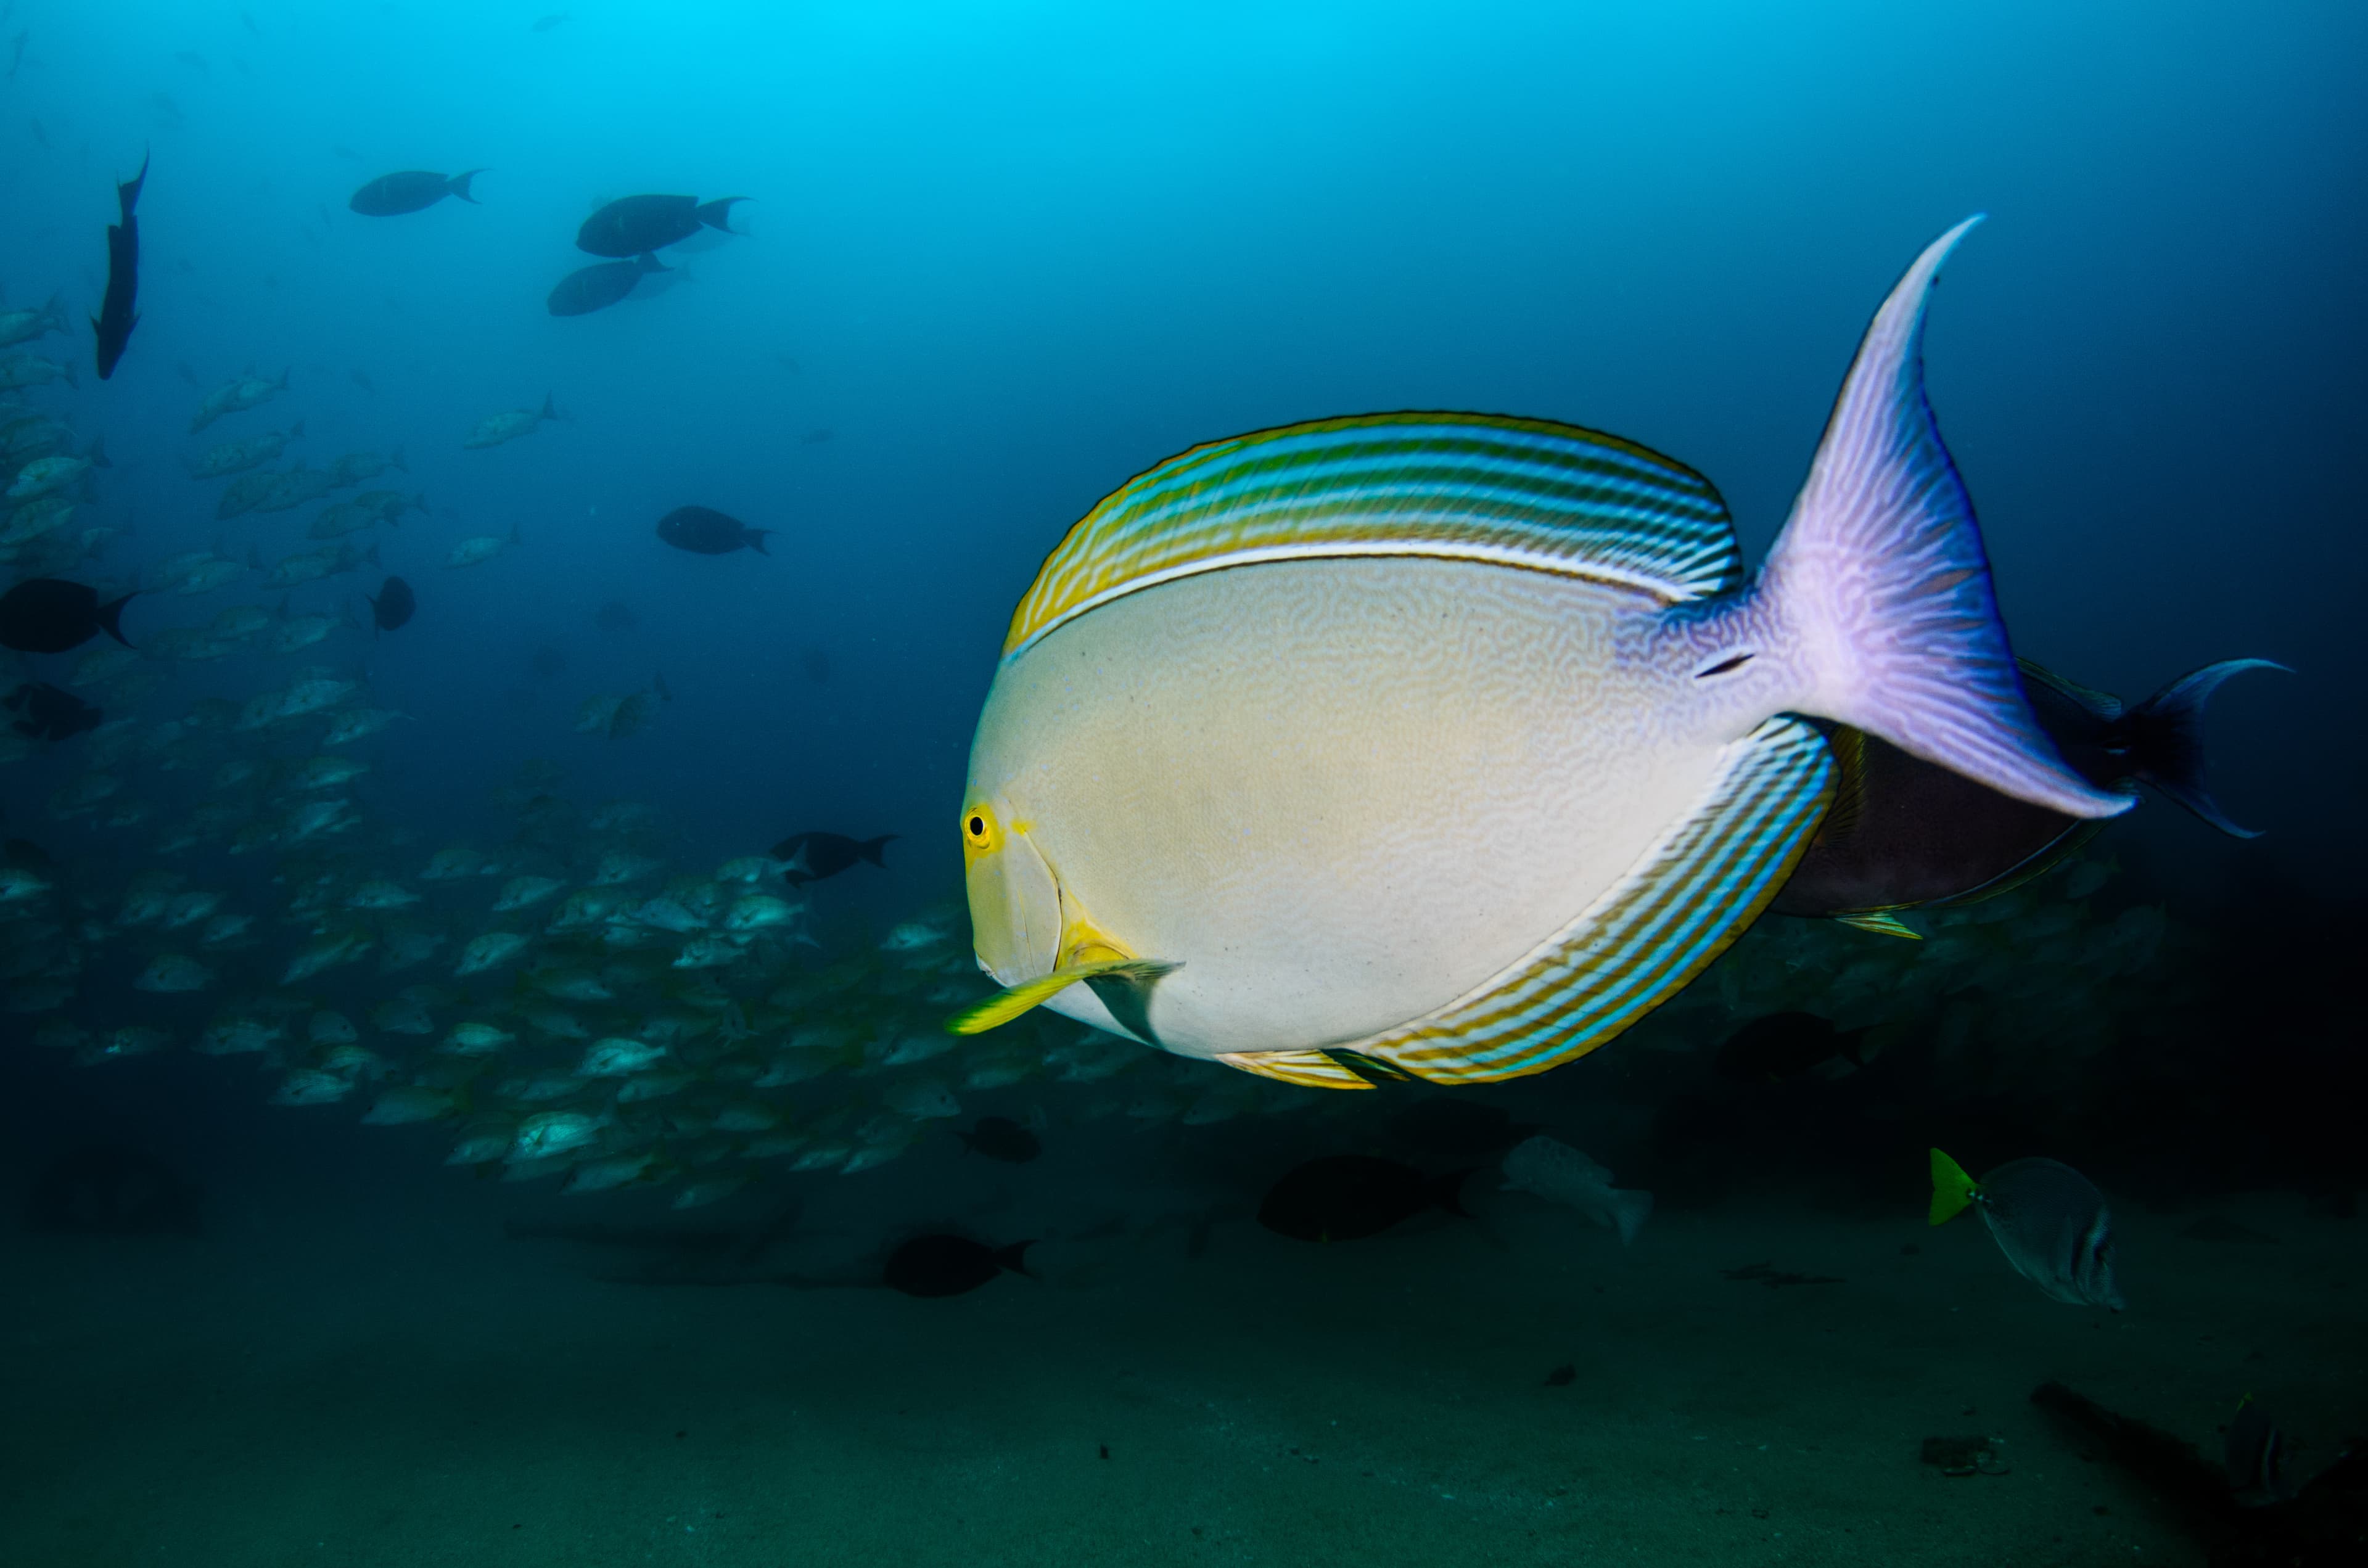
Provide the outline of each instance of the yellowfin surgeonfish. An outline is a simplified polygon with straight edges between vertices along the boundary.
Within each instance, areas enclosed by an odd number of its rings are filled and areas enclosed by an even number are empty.
[[[961,821],[976,958],[1006,992],[953,1020],[957,1033],[990,1028],[1038,1004],[1145,1043],[1298,1083],[1354,1089],[1381,1075],[1477,1083],[1548,1070],[1613,1038],[1697,974],[1756,918],[1788,874],[1833,796],[1834,762],[1809,714],[1856,727],[2014,797],[2083,819],[2120,813],[2131,801],[2069,769],[2035,721],[1997,613],[1978,526],[1923,395],[1919,339],[1930,284],[1972,219],[1923,252],[1867,331],[1788,524],[1755,582],[1747,580],[1729,513],[1707,479],[1632,442],[1548,421],[1458,414],[1393,414],[1304,423],[1196,447],[1126,483],[1069,531],[1019,606],[977,729]]]

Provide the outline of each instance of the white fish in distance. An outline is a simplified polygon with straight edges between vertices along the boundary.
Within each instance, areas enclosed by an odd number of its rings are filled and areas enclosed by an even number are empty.
[[[461,540],[453,547],[443,565],[449,569],[468,567],[484,562],[507,548],[519,544],[522,540],[516,524],[507,536],[476,536]]]
[[[278,380],[250,375],[236,379],[206,396],[188,427],[193,435],[227,414],[251,409],[275,397],[289,387],[290,371],[285,370]]]
[[[303,421],[299,419],[286,431],[271,432],[215,446],[200,458],[185,465],[191,479],[199,481],[223,477],[251,470],[279,456],[290,442],[303,436]]]
[[[494,447],[529,434],[544,422],[568,417],[556,408],[552,395],[547,394],[540,410],[509,410],[491,415],[481,421],[462,444],[464,449],[474,449]]]
[[[1508,1152],[1501,1163],[1504,1190],[1523,1190],[1579,1211],[1600,1225],[1616,1231],[1623,1245],[1632,1243],[1652,1211],[1652,1197],[1648,1191],[1614,1188],[1611,1172],[1577,1149],[1542,1134],[1533,1136]]]

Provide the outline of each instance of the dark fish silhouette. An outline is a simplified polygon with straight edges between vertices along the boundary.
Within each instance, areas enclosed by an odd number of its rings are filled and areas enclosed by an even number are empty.
[[[773,529],[750,528],[725,514],[703,506],[690,506],[677,508],[661,518],[655,529],[660,540],[686,551],[711,554],[729,553],[746,547],[768,555],[763,541]]]
[[[645,274],[669,270],[646,252],[632,259],[601,263],[580,268],[563,278],[547,297],[547,311],[553,316],[577,316],[607,308],[628,297]]]
[[[915,1297],[946,1297],[967,1292],[991,1281],[1005,1271],[1028,1274],[1023,1256],[1034,1241],[1023,1241],[998,1249],[955,1235],[933,1234],[912,1238],[900,1244],[886,1259],[882,1282],[892,1289]]]
[[[884,869],[883,846],[898,835],[887,835],[863,841],[829,832],[811,832],[792,835],[775,845],[770,852],[775,860],[786,863],[781,875],[792,885],[831,878],[863,860]]]
[[[569,20],[571,17],[570,13],[562,12],[544,15],[530,25],[530,31],[537,33],[548,32]]]
[[[97,372],[102,381],[110,378],[138,322],[136,304],[139,244],[135,209],[148,169],[148,159],[144,155],[142,169],[131,182],[119,183],[120,222],[108,228],[109,269],[100,313],[93,319]]]
[[[612,632],[620,632],[633,629],[638,623],[637,616],[621,601],[612,600],[604,603],[595,614],[596,625],[601,630]]]
[[[25,715],[14,722],[12,727],[17,733],[60,741],[96,728],[104,717],[101,710],[48,683],[27,683],[20,686],[4,700],[6,710]]]
[[[102,605],[90,586],[63,579],[35,578],[19,583],[0,597],[0,646],[30,653],[60,653],[77,647],[102,630],[130,647],[119,626],[121,608],[137,591]]]
[[[1865,1057],[1861,1044],[1865,1029],[1839,1031],[1831,1021],[1808,1012],[1788,1011],[1761,1017],[1743,1026],[1722,1045],[1714,1059],[1714,1067],[1723,1077],[1749,1082],[1782,1081],[1832,1065],[1836,1072],[1864,1065]]]
[[[1311,1242],[1353,1240],[1377,1234],[1433,1206],[1468,1217],[1459,1199],[1465,1170],[1435,1178],[1399,1162],[1372,1156],[1346,1155],[1316,1159],[1298,1166],[1276,1182],[1265,1196],[1258,1215],[1260,1224],[1281,1235]]]
[[[545,645],[537,649],[530,658],[529,666],[533,673],[545,678],[554,677],[565,669],[567,662],[564,653],[554,646]]]
[[[416,597],[410,585],[399,576],[390,575],[385,579],[379,596],[372,597],[366,596],[372,607],[374,620],[380,631],[398,630],[411,619],[416,610]]]
[[[739,197],[718,199],[702,204],[691,196],[645,195],[613,200],[595,211],[579,228],[577,247],[593,255],[622,259],[634,257],[677,243],[696,233],[703,225],[732,233],[728,221],[731,205],[749,199]]]
[[[826,651],[820,648],[809,648],[801,654],[801,663],[809,678],[818,683],[826,680],[830,672],[830,661]]]
[[[2096,833],[2102,823],[2078,820],[2015,800],[1851,728],[1839,728],[1829,737],[1841,771],[1835,802],[1771,909],[1777,913],[1833,917],[1890,930],[1884,911],[1975,901],[2009,891],[2053,868]],[[2254,836],[2227,819],[2207,790],[2200,720],[2209,697],[2228,676],[2253,668],[2283,668],[2268,661],[2242,658],[2211,665],[2182,677],[2135,707],[2021,662],[2032,710],[2070,767],[2099,786],[2127,790],[2141,782],[2157,789],[2226,834]]]
[[[1041,1153],[1041,1145],[1035,1135],[1010,1118],[990,1116],[980,1119],[972,1131],[956,1133],[969,1151],[1008,1163],[1029,1163]]]
[[[422,210],[450,196],[473,204],[478,204],[469,189],[473,175],[486,171],[478,167],[450,176],[432,171],[403,171],[378,177],[360,187],[348,200],[351,210],[369,216],[394,216]]]

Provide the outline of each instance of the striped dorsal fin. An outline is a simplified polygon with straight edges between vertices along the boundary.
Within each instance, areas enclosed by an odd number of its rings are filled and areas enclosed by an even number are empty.
[[[1778,715],[1727,748],[1705,799],[1642,858],[1636,868],[1571,924],[1509,969],[1433,1015],[1349,1046],[1435,1084],[1486,1082],[1543,1072],[1585,1054],[1624,1031],[1707,967],[1757,916],[1782,886],[1831,798],[1834,769],[1824,737],[1805,721]]]
[[[1194,448],[1127,482],[1076,524],[1046,561],[1014,614],[1003,652],[1008,656],[1068,619],[1116,597],[1188,574],[1262,562],[1329,556],[1406,554],[1488,561],[1634,585],[1670,601],[1720,593],[1741,581],[1741,560],[1730,517],[1713,485],[1690,469],[1629,441],[1553,422],[1454,413],[1398,413],[1326,420],[1261,431]]]

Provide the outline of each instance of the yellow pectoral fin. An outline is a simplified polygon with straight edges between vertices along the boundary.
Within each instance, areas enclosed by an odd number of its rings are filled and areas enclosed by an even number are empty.
[[[1977,1191],[1977,1184],[1952,1157],[1936,1148],[1930,1150],[1933,1191],[1928,1219],[1928,1225],[1939,1226],[1955,1216],[1973,1202]]]
[[[1871,933],[1914,940],[1922,940],[1924,936],[1890,912],[1872,911],[1831,916],[1837,923]]]
[[[950,1033],[973,1036],[1003,1025],[1038,1006],[1075,983],[1107,977],[1144,988],[1180,965],[1158,960],[1117,959],[1067,965],[1047,975],[1009,987],[955,1015],[945,1025]]]

